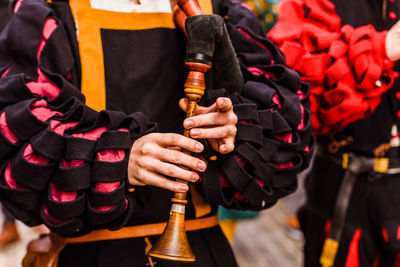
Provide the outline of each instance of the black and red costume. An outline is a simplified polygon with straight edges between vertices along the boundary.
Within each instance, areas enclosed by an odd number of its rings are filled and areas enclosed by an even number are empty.
[[[84,103],[96,102],[97,96],[81,93],[83,80],[96,83],[101,76],[92,76],[84,71],[87,63],[82,56],[85,51],[79,42],[87,29],[96,29],[82,24],[79,15],[92,13],[91,7],[73,13],[69,1],[24,0],[13,3],[13,17],[0,38],[0,155],[1,163],[0,198],[3,204],[15,217],[29,225],[44,223],[53,231],[67,237],[80,236],[99,228],[118,229],[125,226],[165,222],[169,216],[171,192],[151,186],[137,187],[132,193],[127,178],[127,161],[132,143],[141,136],[155,131],[180,133],[184,114],[178,108],[178,100],[183,97],[185,38],[181,31],[170,26],[132,30],[104,27],[99,29],[104,66],[103,74],[105,86],[105,111],[96,111]],[[236,53],[245,82],[239,92],[209,87],[203,105],[209,105],[219,96],[229,95],[234,104],[234,110],[239,119],[235,151],[228,155],[218,155],[217,160],[208,160],[208,167],[201,180],[195,185],[212,207],[211,212],[202,216],[216,214],[217,204],[229,208],[259,210],[271,206],[280,198],[294,191],[297,186],[296,174],[307,166],[314,146],[314,139],[311,133],[308,86],[300,80],[300,75],[286,67],[283,55],[267,38],[255,15],[239,2],[219,0],[212,2],[213,12],[225,18],[225,22]],[[144,266],[146,261],[144,238],[136,238],[90,243],[69,245],[61,252],[59,266]],[[233,254],[219,227],[187,233],[197,260],[192,266],[236,266]],[[196,218],[195,208],[189,195],[187,218]],[[127,16],[114,12],[96,10],[100,16]],[[169,14],[151,14],[142,15],[173,19]],[[206,159],[215,154],[210,150],[201,155]],[[176,263],[158,263],[162,266],[178,266]],[[138,26],[150,22],[138,20]],[[88,50],[95,45],[88,42]],[[81,0],[83,6],[90,0]]]
[[[391,132],[393,125],[398,125],[400,102],[399,82],[394,79],[398,77],[393,64],[386,56],[385,42],[386,32],[397,20],[400,10],[400,2],[396,0],[331,0],[283,0],[279,21],[275,28],[269,33],[269,37],[275,41],[285,54],[288,66],[292,67],[302,75],[302,80],[311,83],[311,103],[313,128],[319,144],[313,168],[306,182],[307,194],[307,202],[299,212],[300,224],[305,236],[305,267],[320,266],[319,262],[324,241],[331,232],[332,220],[339,220],[344,222],[334,266],[400,266],[399,246],[400,226],[400,200],[398,196],[400,181],[398,171],[398,146],[382,150],[394,137]],[[347,170],[342,169],[344,161],[343,155],[354,155],[360,159],[367,160],[385,157],[389,159],[393,174],[375,172],[371,168],[354,170],[350,170],[356,177],[346,212],[342,218],[332,218],[342,195],[339,190]]]

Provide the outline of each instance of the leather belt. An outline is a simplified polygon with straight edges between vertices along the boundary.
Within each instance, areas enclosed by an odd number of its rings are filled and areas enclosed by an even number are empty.
[[[400,174],[400,159],[393,158],[379,157],[369,157],[350,152],[348,153],[337,153],[333,154],[329,152],[323,147],[319,145],[317,148],[316,155],[320,157],[338,165],[342,166],[343,170],[348,168],[349,159],[356,157],[362,161],[364,166],[369,166],[370,170],[377,173],[388,174]]]
[[[158,223],[125,227],[119,230],[114,231],[104,230],[106,229],[92,231],[92,232],[84,236],[75,238],[64,238],[54,233],[42,236],[38,239],[32,240],[27,247],[27,253],[22,262],[22,267],[56,267],[58,264],[58,255],[67,244],[91,242],[142,237],[161,235],[167,223],[164,223]],[[210,228],[219,225],[218,215],[214,215],[209,217],[187,220],[185,222],[185,231],[192,231]]]
[[[96,230],[84,236],[75,238],[66,238],[66,244],[76,243],[80,243],[101,241],[119,239],[133,238],[150,236],[161,235],[165,228],[167,223],[163,222],[164,223],[157,223],[141,225],[133,226],[128,226],[116,231],[111,231],[106,229]],[[218,218],[217,214],[213,216],[203,218],[186,220],[185,223],[185,231],[192,231],[210,228],[219,224]]]
[[[370,157],[354,154],[356,153],[337,153],[333,154],[326,151],[322,146],[318,146],[316,155],[340,166],[345,170],[336,199],[328,238],[325,240],[320,258],[320,262],[323,267],[330,267],[334,265],[335,260],[343,230],[348,207],[356,179],[358,175],[372,172],[386,174],[396,174],[400,173],[400,161],[397,159],[393,159],[382,157]]]
[[[330,267],[334,265],[335,260],[342,234],[346,216],[347,210],[349,203],[353,190],[357,175],[363,173],[370,171],[371,166],[365,162],[361,157],[357,157],[350,158],[339,189],[337,196],[332,218],[331,225],[329,233],[328,238],[325,240],[320,259],[320,262],[323,267]]]

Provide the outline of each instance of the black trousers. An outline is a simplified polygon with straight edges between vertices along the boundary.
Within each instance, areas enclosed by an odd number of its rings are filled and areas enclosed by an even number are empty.
[[[334,266],[357,267],[365,267],[369,266],[378,267],[400,266],[400,174],[391,175],[383,174],[370,173],[357,176],[345,219],[345,224]],[[299,219],[305,238],[305,246],[304,250],[306,267],[320,266],[319,261],[324,241],[328,234],[332,215],[338,191],[344,171],[340,166],[317,156],[314,163],[314,167],[306,181],[307,202],[299,211]]]
[[[111,266],[122,267],[140,267],[149,266],[147,257],[145,253],[146,244],[143,238],[126,239],[89,243],[73,244],[69,245],[61,252],[59,260],[59,267],[107,267]],[[155,260],[155,267],[237,267],[233,253],[228,242],[219,226],[197,231],[187,232],[189,242],[196,257],[196,262],[192,263],[181,263]],[[154,244],[157,238],[153,237],[150,241]]]

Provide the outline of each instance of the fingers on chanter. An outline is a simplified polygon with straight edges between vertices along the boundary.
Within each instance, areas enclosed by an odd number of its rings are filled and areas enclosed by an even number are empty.
[[[201,160],[193,156],[189,155],[186,154],[180,151],[166,149],[162,149],[164,150],[157,151],[156,157],[161,161],[175,164],[182,165],[188,168],[202,172],[204,172],[206,168],[206,167],[205,163]]]
[[[233,107],[232,101],[229,98],[225,97],[219,97],[216,101],[216,105],[218,110],[222,112],[226,112],[230,111]]]
[[[223,140],[224,142],[219,144],[219,152],[222,154],[226,154],[231,152],[235,149],[234,148],[233,138],[229,138],[225,140]]]
[[[160,146],[165,147],[180,147],[192,152],[198,153],[203,151],[204,147],[201,143],[197,141],[179,134],[167,133],[169,134],[164,134],[158,138],[157,142]]]
[[[155,171],[164,176],[166,176],[183,180],[190,182],[195,182],[199,179],[199,175],[195,172],[188,170],[182,168],[182,167],[172,164],[164,162],[159,162],[154,170]]]
[[[175,192],[184,192],[188,191],[189,188],[187,184],[169,179],[164,177],[161,175],[151,171],[145,170],[143,173],[143,177],[142,177],[146,182],[146,184],[169,190]]]
[[[237,128],[233,125],[224,125],[226,126],[222,126],[210,128],[206,128],[198,129],[200,128],[192,129],[190,131],[190,135],[192,138],[209,139],[220,139],[227,138],[231,136],[235,136],[237,131]]]

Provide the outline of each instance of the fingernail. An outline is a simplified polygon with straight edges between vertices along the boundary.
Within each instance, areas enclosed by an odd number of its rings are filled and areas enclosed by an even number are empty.
[[[195,173],[193,173],[192,176],[192,181],[194,182],[198,180],[199,179],[199,175]]]
[[[206,169],[206,164],[203,162],[199,162],[198,165],[198,170],[203,171]]]
[[[188,128],[193,126],[193,121],[189,120],[187,120],[184,122],[184,126]]]
[[[195,146],[196,151],[201,152],[203,149],[203,145],[202,145],[198,143],[196,143]]]
[[[226,152],[227,150],[227,149],[226,145],[222,145],[220,148],[221,153],[222,152]]]
[[[179,191],[186,192],[188,190],[188,186],[185,184],[183,184],[179,186]]]
[[[194,137],[199,135],[200,133],[200,131],[198,130],[193,129],[190,131],[190,135]]]

